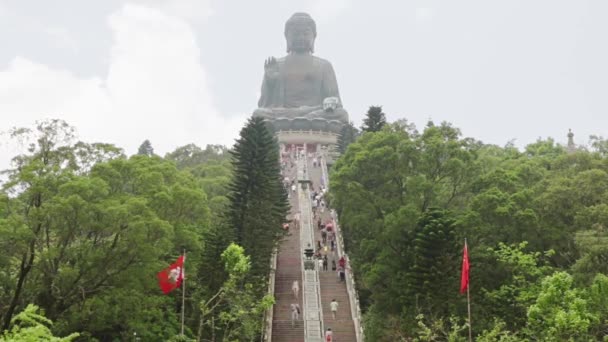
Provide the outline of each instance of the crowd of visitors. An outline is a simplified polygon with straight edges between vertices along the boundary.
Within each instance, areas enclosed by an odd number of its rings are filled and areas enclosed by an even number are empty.
[[[347,263],[346,258],[338,253],[334,215],[328,208],[327,197],[327,189],[322,178],[319,187],[310,182],[310,195],[312,215],[312,223],[316,231],[315,235],[317,239],[314,256],[316,260],[315,265],[319,272],[328,272],[330,267],[336,274],[337,282],[345,282]],[[293,209],[284,226],[285,230],[294,229],[300,229],[302,214],[297,208],[298,179],[297,160],[301,158],[306,158],[308,165],[312,165],[312,169],[322,167],[322,155],[315,153],[306,153],[293,147],[289,149],[283,148],[281,155],[281,167],[284,186]],[[290,304],[292,328],[300,318],[301,310],[299,304],[299,284],[296,279],[292,285],[292,292],[296,303]],[[332,319],[336,320],[339,303],[334,299],[328,304],[332,315]],[[332,341],[333,335],[331,328],[327,328],[324,337],[326,341]]]

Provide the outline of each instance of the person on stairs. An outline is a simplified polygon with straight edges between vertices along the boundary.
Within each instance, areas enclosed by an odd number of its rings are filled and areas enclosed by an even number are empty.
[[[289,306],[291,306],[291,317],[292,329],[295,325],[295,323],[298,319],[299,321],[300,309],[299,304],[295,303],[293,303]]]
[[[339,266],[338,269],[338,273],[340,282],[345,282],[345,268],[341,266]]]
[[[333,319],[336,320],[336,317],[339,304],[338,303],[336,300],[337,299],[333,299],[331,303],[330,302],[330,307],[332,314]]]
[[[328,328],[326,332],[325,333],[325,341],[328,342],[332,342],[333,340],[333,333],[331,329],[332,328]]]
[[[344,256],[342,256],[339,260],[339,266],[343,268],[347,267],[346,266],[346,260]]]
[[[299,285],[298,280],[295,280],[292,285],[292,291],[296,300],[298,299],[299,295]]]

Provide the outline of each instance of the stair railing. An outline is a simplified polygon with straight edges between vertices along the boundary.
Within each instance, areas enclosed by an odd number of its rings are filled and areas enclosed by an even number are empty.
[[[264,316],[264,323],[262,335],[262,340],[266,342],[272,341],[273,319],[274,305],[266,309]],[[276,272],[277,262],[278,248],[274,247],[270,262],[270,269],[268,283],[268,294],[274,297]]]
[[[304,259],[302,259],[301,267],[302,277],[302,289],[304,336],[304,341],[320,341],[323,337],[324,326],[323,323],[323,314],[320,290],[320,281],[316,261],[313,270],[308,272],[313,278],[307,279]],[[301,215],[300,236],[300,255],[303,256],[306,248],[314,248],[314,232],[312,220],[312,210],[310,194],[310,183],[306,183],[305,189],[298,186],[297,192],[298,196],[298,203]],[[310,181],[308,171],[308,156],[306,152],[303,157],[298,160],[298,181]],[[308,303],[309,298],[306,296],[307,286],[312,285],[315,293],[315,297],[312,303]]]

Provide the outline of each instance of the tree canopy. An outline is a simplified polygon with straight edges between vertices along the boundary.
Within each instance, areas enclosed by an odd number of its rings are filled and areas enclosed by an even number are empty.
[[[608,315],[597,295],[607,274],[605,265],[608,235],[605,204],[608,199],[608,163],[598,142],[592,151],[580,149],[571,152],[551,139],[541,140],[529,145],[521,152],[510,144],[501,147],[462,137],[460,131],[448,123],[436,124],[430,121],[420,133],[410,123],[389,123],[381,130],[369,130],[349,146],[333,167],[330,177],[331,202],[339,214],[346,245],[356,277],[365,317],[366,337],[373,341],[440,340],[465,339],[466,298],[458,294],[462,245],[464,238],[468,239],[471,264],[471,288],[474,323],[473,330],[479,340],[540,340],[544,341],[600,339],[608,333]]]
[[[186,336],[196,337],[201,317],[200,303],[205,302],[231,278],[231,271],[226,269],[221,254],[233,240],[229,221],[225,218],[229,206],[230,182],[233,177],[228,148],[209,145],[205,151],[194,145],[183,146],[163,158],[148,152],[127,157],[120,148],[107,144],[91,144],[75,141],[74,128],[57,119],[38,123],[36,127],[11,130],[12,137],[25,143],[28,151],[15,157],[0,194],[0,242],[3,252],[0,257],[0,319],[4,332],[0,340],[71,340],[76,336],[83,341],[129,340],[134,336],[146,341],[166,341],[175,339],[180,330],[181,297],[174,295],[163,295],[156,282],[156,274],[174,260],[184,249],[187,253]],[[232,291],[240,295],[221,305],[208,317],[231,326],[225,336],[236,336],[246,328],[233,325],[235,321],[249,321],[248,335],[259,336],[262,312],[273,299],[240,282]],[[236,303],[241,307],[257,306],[245,319]],[[203,334],[222,336],[206,329]],[[223,322],[221,317],[233,317]]]

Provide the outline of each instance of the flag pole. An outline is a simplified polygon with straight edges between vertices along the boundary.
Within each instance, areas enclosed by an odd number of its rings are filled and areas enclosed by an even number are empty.
[[[468,317],[468,322],[469,322],[468,326],[469,338],[469,342],[472,342],[472,332],[471,315],[470,296],[469,287],[470,289],[470,282],[467,282],[467,297]],[[465,237],[465,247],[467,250],[468,253],[467,239]]]
[[[471,315],[470,298],[469,289],[467,286],[467,295],[468,313],[468,317],[469,325],[468,323],[469,333],[469,341],[472,342],[472,334],[471,319]]]
[[[181,316],[181,334],[183,337],[184,333],[184,323],[185,303],[185,289],[186,285],[185,268],[186,250],[184,249],[183,251],[184,261],[182,265],[182,276],[183,274],[182,283],[182,295]]]

